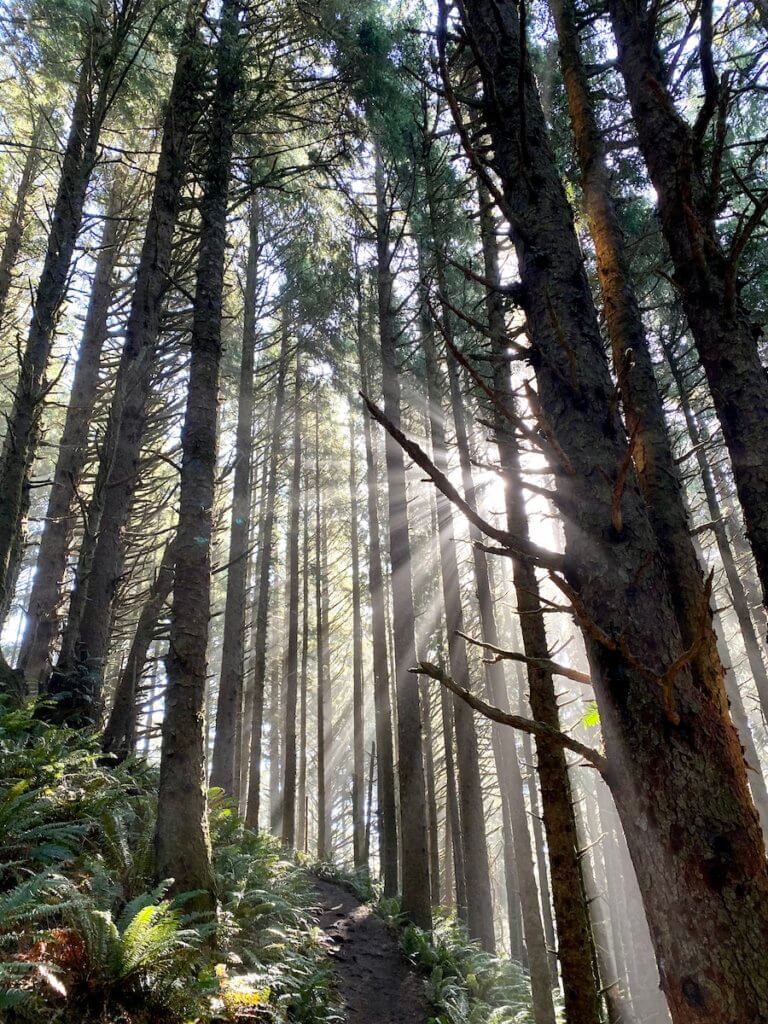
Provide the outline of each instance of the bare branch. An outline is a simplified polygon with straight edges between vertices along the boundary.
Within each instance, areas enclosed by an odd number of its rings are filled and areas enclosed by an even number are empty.
[[[527,656],[523,653],[504,649],[487,642],[480,641],[458,630],[457,634],[471,644],[479,647],[493,654],[495,658],[489,659],[491,663],[507,660],[518,662],[547,671],[553,675],[561,676],[586,685],[591,685],[592,681],[589,675],[578,670],[561,664],[549,658]]]
[[[564,566],[563,556],[534,544],[525,538],[521,538],[494,526],[486,520],[466,502],[444,474],[440,472],[420,446],[409,438],[387,418],[383,411],[364,394],[360,393],[370,414],[376,421],[382,425],[417,465],[426,472],[430,479],[438,488],[479,530],[499,543],[513,555],[529,561],[552,572],[562,571]]]
[[[607,759],[595,749],[583,744],[564,733],[541,722],[508,713],[487,703],[459,685],[454,679],[437,666],[425,661],[420,661],[418,667],[408,670],[414,674],[426,676],[439,682],[467,704],[471,708],[490,720],[551,741],[581,756],[607,779],[609,768]]]

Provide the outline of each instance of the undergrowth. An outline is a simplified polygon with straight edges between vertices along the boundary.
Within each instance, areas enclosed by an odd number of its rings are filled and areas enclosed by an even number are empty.
[[[401,945],[405,954],[418,969],[427,975],[428,996],[438,1012],[433,1024],[534,1024],[529,975],[518,962],[487,953],[468,938],[465,928],[451,915],[439,910],[436,914],[432,933],[426,932],[409,923],[402,930]]]
[[[10,710],[0,703],[0,1020],[13,1024],[44,1021],[48,1024],[169,1024],[191,1021],[292,1021],[308,1024],[330,1024],[341,1020],[333,993],[333,978],[309,910],[314,900],[304,871],[286,859],[274,838],[248,830],[216,791],[210,800],[210,824],[219,901],[216,915],[200,916],[189,909],[191,894],[170,898],[168,881],[155,884],[153,858],[157,778],[155,769],[136,759],[117,765],[102,764],[95,742],[75,731],[51,727],[35,720],[30,709]]]

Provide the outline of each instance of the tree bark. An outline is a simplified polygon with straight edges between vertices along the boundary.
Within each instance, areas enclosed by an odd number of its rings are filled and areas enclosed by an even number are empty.
[[[234,460],[234,475],[220,677],[210,783],[232,796],[236,791],[236,740],[243,694],[245,616],[252,495],[252,457],[251,444],[254,408],[254,375],[256,336],[256,294],[258,282],[259,234],[259,207],[254,199],[251,209],[244,298],[243,329]]]
[[[379,849],[385,896],[390,898],[398,892],[398,846],[391,703],[390,699],[385,600],[383,586],[378,506],[378,477],[374,454],[370,418],[364,410],[363,424],[366,459],[366,482],[368,526],[369,591],[370,595],[373,662],[375,723],[377,760],[377,798],[379,813]],[[366,392],[371,388],[367,364],[367,335],[361,331],[358,335],[358,351],[362,389]],[[358,288],[358,302],[362,303],[362,290]]]
[[[98,392],[101,353],[108,335],[108,321],[114,286],[114,272],[120,251],[122,231],[120,221],[125,203],[125,177],[119,170],[112,183],[75,370],[38,552],[35,575],[28,604],[26,628],[17,666],[23,673],[28,686],[34,688],[43,683],[49,667],[49,658],[57,627],[57,612],[71,541],[77,518],[74,507],[75,499],[87,459],[89,429]]]
[[[656,40],[656,15],[646,2],[631,3],[626,0],[612,0],[608,5],[618,51],[618,66],[624,80],[641,151],[658,199],[659,217],[674,268],[674,280],[705,372],[730,457],[736,486],[763,591],[764,602],[768,602],[768,378],[757,347],[760,331],[740,296],[738,245],[727,251],[715,222],[721,198],[705,176],[703,137],[714,109],[706,114],[711,91],[716,105],[719,82],[707,84],[705,104],[693,127],[676,110],[668,83],[669,75]]]
[[[253,630],[253,700],[248,795],[246,811],[246,824],[252,828],[258,828],[261,790],[261,766],[267,646],[275,515],[278,481],[278,464],[281,448],[283,415],[285,400],[285,388],[289,351],[289,335],[287,319],[283,316],[281,344],[278,367],[272,436],[270,441],[268,475],[257,587],[256,609]]]
[[[431,929],[431,919],[428,848],[426,826],[426,800],[418,687],[407,671],[416,663],[415,629],[404,453],[388,434],[385,443],[388,486],[389,537],[393,601],[393,626],[398,710],[400,814],[402,849],[402,885],[403,909],[415,924],[426,929]],[[384,407],[388,417],[399,425],[401,398],[393,294],[393,277],[389,227],[390,217],[385,196],[384,173],[381,158],[377,155],[376,163],[378,292],[380,337],[383,372]]]
[[[601,718],[611,784],[638,877],[666,993],[675,1024],[730,1024],[735,1019],[766,1020],[768,993],[757,950],[768,940],[768,876],[764,849],[738,739],[729,719],[724,689],[698,669],[680,634],[657,545],[634,473],[627,465],[628,442],[611,400],[614,392],[568,203],[558,176],[532,74],[520,48],[521,32],[515,7],[486,0],[465,0],[462,14],[483,78],[484,105],[522,281],[521,292],[530,326],[541,422],[556,444],[550,450],[566,541],[563,587],[587,636],[591,674]]]
[[[299,577],[299,535],[301,500],[302,435],[301,396],[301,352],[297,349],[294,394],[293,463],[290,496],[290,510],[287,542],[289,603],[288,616],[288,632],[284,666],[285,694],[284,720],[283,799],[282,842],[291,849],[295,844],[297,762],[296,737],[296,721],[298,685],[299,604],[300,600]]]
[[[239,3],[235,0],[223,0],[220,14],[216,85],[212,103],[209,150],[201,209],[201,237],[191,335],[188,398],[183,432],[179,515],[169,652],[165,663],[168,680],[161,755],[156,836],[156,868],[159,878],[173,878],[175,892],[202,890],[204,903],[215,897],[207,819],[204,720],[210,607],[212,516],[215,493],[219,375],[221,354],[221,327],[229,187],[234,133],[234,107],[241,80],[241,57],[239,39]]]

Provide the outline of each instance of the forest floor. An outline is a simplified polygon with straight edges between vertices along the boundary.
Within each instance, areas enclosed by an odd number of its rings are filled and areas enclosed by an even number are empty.
[[[319,926],[327,935],[328,952],[334,962],[339,979],[339,991],[345,1006],[347,1024],[425,1024],[432,1014],[424,989],[424,982],[407,963],[401,951],[396,937],[385,922],[344,888],[324,880],[313,878],[313,883],[320,896]]]

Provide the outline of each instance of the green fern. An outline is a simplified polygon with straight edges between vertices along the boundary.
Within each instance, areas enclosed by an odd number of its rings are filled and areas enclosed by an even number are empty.
[[[189,914],[187,906],[194,893],[170,898],[167,882],[154,887],[154,833],[156,821],[157,770],[135,759],[116,766],[103,763],[91,737],[36,721],[29,708],[7,711],[0,697],[0,1020],[14,1024],[45,1020],[63,1024],[101,1024],[105,1021],[177,1023],[184,1020],[212,1021],[224,1006],[217,965],[223,965],[237,992],[258,992],[257,1019],[322,1024],[341,1021],[334,991],[334,980],[310,910],[315,899],[305,873],[271,837],[247,829],[220,793],[212,793],[210,814],[219,905],[216,917]]]
[[[432,934],[411,925],[404,928],[401,941],[405,954],[428,978],[428,991],[431,1001],[438,1011],[437,1024],[534,1024],[530,982],[527,974],[518,963],[489,954],[469,939],[464,929],[452,916],[438,915]]]

